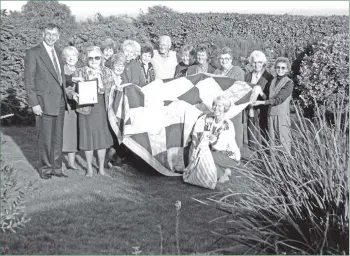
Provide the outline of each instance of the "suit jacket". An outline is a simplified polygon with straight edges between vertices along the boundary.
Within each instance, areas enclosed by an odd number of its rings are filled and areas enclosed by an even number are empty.
[[[28,98],[27,97],[28,104],[32,107],[38,105],[40,105],[44,114],[56,116],[59,114],[60,105],[62,97],[64,98],[67,110],[67,98],[64,90],[66,81],[65,80],[64,67],[60,51],[55,46],[55,49],[58,59],[60,65],[62,81],[62,85],[60,85],[54,66],[42,42],[40,44],[26,51],[24,75],[24,82]]]
[[[258,81],[256,85],[260,85],[262,89],[262,90],[267,97],[268,99],[269,95],[269,89],[271,82],[272,81],[274,77],[268,72],[267,73],[266,69]],[[268,107],[264,105],[261,105],[253,107],[254,111],[254,116],[258,116],[261,115],[265,116],[267,113]],[[253,86],[255,85],[250,84],[251,82],[253,72],[248,72],[245,77],[245,81],[249,83],[249,85]],[[257,100],[267,100],[265,99],[264,99],[259,95]]]
[[[197,73],[197,67],[198,65],[196,64],[194,64],[188,68],[186,74],[186,76],[193,75]],[[215,69],[212,65],[208,64],[208,68],[207,73],[209,73],[213,74],[215,70]]]
[[[141,87],[144,87],[142,86],[146,85],[146,80],[143,74],[142,68],[140,63],[135,60],[131,60],[129,64],[126,64],[124,71],[121,76],[123,81],[123,83],[133,83]]]

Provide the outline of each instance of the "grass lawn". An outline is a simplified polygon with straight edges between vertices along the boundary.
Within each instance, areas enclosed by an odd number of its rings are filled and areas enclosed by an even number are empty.
[[[31,220],[24,228],[15,233],[0,233],[1,246],[1,254],[132,254],[138,246],[141,254],[161,254],[161,235],[162,239],[163,254],[177,254],[175,230],[176,216],[175,201],[181,201],[182,207],[180,211],[179,232],[181,254],[202,253],[214,250],[221,247],[235,245],[230,241],[222,239],[216,243],[218,237],[210,231],[216,226],[209,221],[227,214],[219,209],[206,206],[195,201],[192,197],[201,197],[207,193],[218,193],[218,191],[213,191],[183,183],[182,177],[165,177],[144,165],[136,167],[126,163],[123,168],[108,170],[112,178],[102,177],[95,173],[93,178],[84,177],[86,163],[81,152],[77,157],[77,161],[80,168],[78,172],[68,171],[69,179],[53,178],[49,180],[40,179],[34,168],[36,164],[36,138],[35,127],[2,127],[2,159],[7,164],[12,164],[18,171],[19,184],[26,186],[29,181],[35,182],[26,196],[26,211]],[[241,191],[247,189],[247,184],[243,178],[233,175],[232,180],[228,186],[235,191]],[[243,253],[243,248],[238,247],[237,254]]]

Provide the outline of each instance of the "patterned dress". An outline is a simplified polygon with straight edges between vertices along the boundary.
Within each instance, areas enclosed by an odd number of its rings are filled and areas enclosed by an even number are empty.
[[[106,101],[105,97],[108,96],[104,93],[99,93],[98,96],[98,103],[90,107],[91,109],[89,114],[83,114],[79,113],[78,118],[79,149],[87,151],[94,150],[102,149],[106,149],[113,145],[113,140],[111,132],[108,125],[107,110],[106,105]],[[84,78],[84,80],[90,80],[94,77],[99,76],[99,84],[101,87],[101,91],[107,92],[111,87],[114,83],[113,75],[111,70],[103,66],[100,70],[94,70],[88,67],[82,67],[84,68],[77,69],[73,76],[75,76]]]

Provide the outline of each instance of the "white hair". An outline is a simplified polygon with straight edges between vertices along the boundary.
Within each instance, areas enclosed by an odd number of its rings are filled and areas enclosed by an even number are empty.
[[[171,45],[171,38],[169,36],[165,35],[159,37],[159,42],[161,42],[163,40],[167,42],[170,47]]]
[[[79,53],[77,49],[73,46],[68,46],[64,48],[62,52],[63,57],[65,58],[71,54],[76,54],[74,55],[79,56]]]
[[[131,40],[125,40],[122,45],[122,48],[124,52],[126,48],[126,47],[130,46],[134,49],[135,53],[137,49],[136,46],[135,41]]]
[[[220,95],[216,97],[213,100],[213,105],[220,103],[224,106],[224,111],[225,113],[228,112],[231,106],[231,102],[228,96],[226,95]]]
[[[254,60],[259,60],[263,62],[265,64],[267,63],[267,59],[265,54],[261,51],[256,50],[252,52],[249,57],[249,62],[251,65]]]

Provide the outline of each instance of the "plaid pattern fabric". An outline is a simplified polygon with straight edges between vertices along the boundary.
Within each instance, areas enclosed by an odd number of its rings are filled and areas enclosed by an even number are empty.
[[[210,113],[214,97],[226,93],[234,104],[227,115],[230,119],[241,112],[251,101],[256,100],[257,92],[252,92],[252,88],[246,82],[236,81],[226,77],[216,76],[209,74],[200,73],[195,75],[173,79],[157,80],[141,88],[133,84],[126,84],[115,92],[115,97],[108,112],[109,122],[119,141],[125,145],[159,172],[167,176],[181,176],[185,168],[184,148],[189,144],[192,130],[199,116],[203,113]]]

